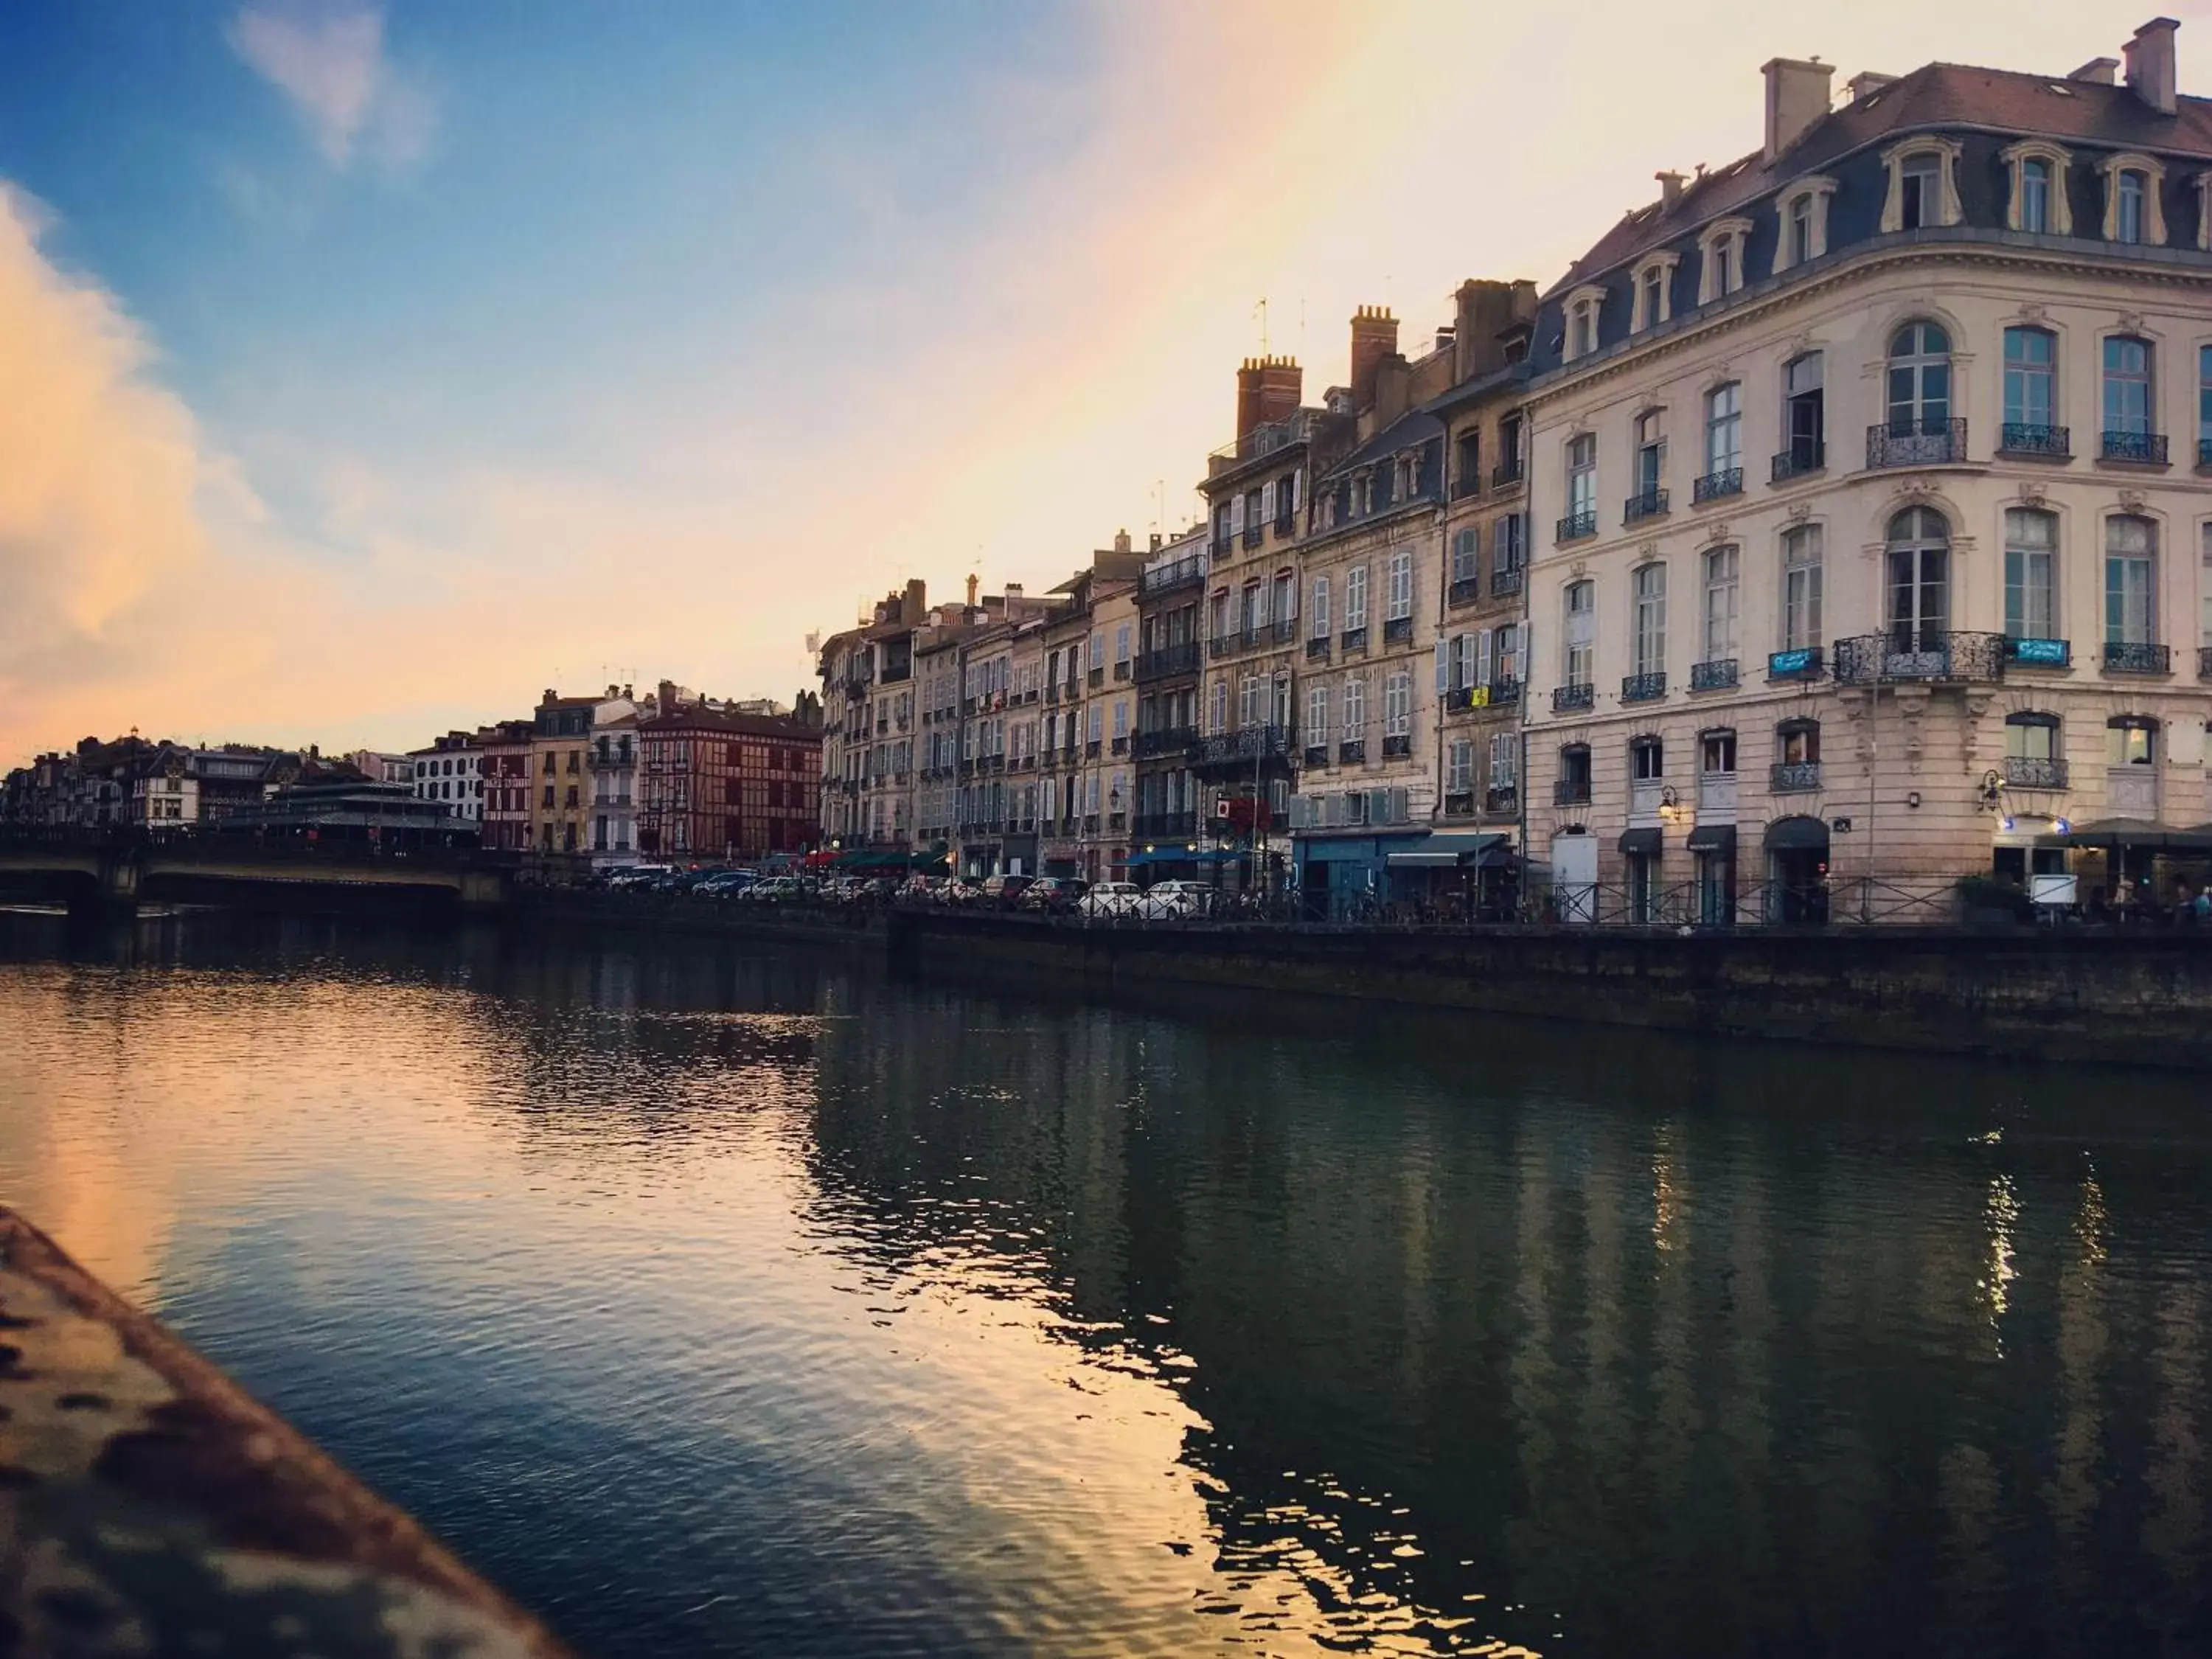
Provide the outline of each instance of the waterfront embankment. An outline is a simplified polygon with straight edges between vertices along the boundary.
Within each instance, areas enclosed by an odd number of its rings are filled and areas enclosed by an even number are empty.
[[[1717,932],[1580,928],[1407,929],[1208,925],[1090,926],[1010,915],[918,908],[880,911],[546,896],[518,907],[521,927],[596,925],[802,940],[883,958],[903,971],[1008,988],[1044,984],[1104,994],[1212,988],[1449,1007],[1495,1014],[1915,1051],[2191,1068],[2212,1066],[2212,937],[2189,929],[1994,933],[1929,928]]]

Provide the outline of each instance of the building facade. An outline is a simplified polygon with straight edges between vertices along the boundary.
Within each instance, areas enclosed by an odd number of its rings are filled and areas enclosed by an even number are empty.
[[[640,850],[647,859],[757,861],[776,855],[804,854],[817,844],[821,819],[823,730],[798,717],[736,714],[706,703],[680,700],[674,686],[663,683],[653,714],[639,721],[637,830]]]
[[[1146,878],[1192,878],[1198,875],[1199,787],[1194,764],[1198,756],[1205,644],[1203,617],[1207,583],[1209,528],[1202,523],[1152,550],[1141,569],[1134,597],[1138,634],[1133,672],[1137,711],[1131,749],[1134,796],[1130,866]]]
[[[430,745],[410,752],[406,757],[409,785],[416,799],[444,802],[452,815],[476,823],[482,820],[484,797],[478,734],[453,731],[434,739]]]

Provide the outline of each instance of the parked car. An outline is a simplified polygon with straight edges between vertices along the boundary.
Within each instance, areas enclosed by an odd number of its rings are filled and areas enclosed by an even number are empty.
[[[715,872],[696,884],[693,890],[696,896],[717,899],[726,899],[742,896],[746,890],[757,884],[759,878],[753,872],[743,870],[727,870]]]
[[[974,904],[981,900],[981,885],[956,877],[948,880],[942,896],[943,902],[957,906]]]
[[[744,891],[744,896],[754,902],[769,903],[788,903],[802,902],[810,896],[808,884],[799,878],[784,876],[772,878],[756,883]]]
[[[1077,904],[1078,914],[1089,920],[1114,919],[1138,915],[1143,899],[1143,890],[1134,884],[1127,882],[1104,882],[1091,885]]]
[[[1211,890],[1194,882],[1177,880],[1157,882],[1144,893],[1139,913],[1148,920],[1186,920],[1205,915],[1209,913],[1212,894]]]
[[[997,874],[986,878],[981,886],[981,902],[990,908],[1012,908],[1035,878],[1025,875],[1013,874]]]
[[[1021,908],[1026,910],[1064,915],[1073,912],[1090,884],[1078,877],[1043,877],[1035,881],[1022,893],[1019,902]]]

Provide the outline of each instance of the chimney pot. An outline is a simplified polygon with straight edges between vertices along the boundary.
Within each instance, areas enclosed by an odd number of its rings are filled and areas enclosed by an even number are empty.
[[[980,584],[979,578],[975,574],[971,573],[966,579],[966,604],[971,610],[976,604]]]
[[[1683,193],[1685,176],[1678,171],[1662,171],[1654,175],[1662,186],[1662,211],[1670,211],[1678,204]]]
[[[1763,159],[1771,164],[1829,113],[1833,67],[1814,60],[1802,61],[1774,58],[1761,67],[1765,82],[1765,124]]]
[[[2177,85],[2175,35],[2179,25],[2175,19],[2159,17],[2142,24],[2125,47],[2126,84],[2143,103],[2161,114],[2172,116],[2177,110]]]
[[[1118,530],[1114,538],[1113,550],[1116,554],[1127,554],[1132,550],[1132,543],[1130,536],[1125,527]]]
[[[1351,386],[1357,406],[1363,410],[1373,404],[1376,374],[1382,361],[1397,351],[1398,321],[1386,307],[1358,306],[1351,325]]]
[[[2110,85],[2116,84],[2117,72],[2120,67],[2120,60],[2107,57],[2100,57],[2090,60],[2069,73],[2065,78],[2070,82]]]

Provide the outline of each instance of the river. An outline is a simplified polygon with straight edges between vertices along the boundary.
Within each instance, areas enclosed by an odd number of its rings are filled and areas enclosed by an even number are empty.
[[[1686,1039],[1258,995],[1101,1006],[910,982],[792,949],[708,941],[544,940],[204,914],[86,937],[45,918],[0,917],[0,1192],[599,1659],[684,1652],[884,1656],[1538,1652],[1548,1656],[2185,1654],[2212,1651],[2207,1446],[2212,1430],[2212,1131],[2202,1080]]]

